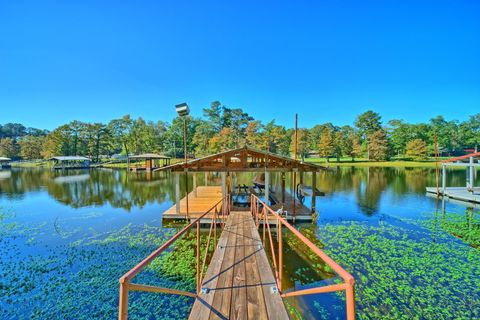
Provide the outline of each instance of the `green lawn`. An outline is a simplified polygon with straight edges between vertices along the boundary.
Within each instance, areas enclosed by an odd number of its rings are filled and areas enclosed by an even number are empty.
[[[435,168],[435,161],[431,160],[423,161],[394,160],[388,161],[370,161],[366,159],[362,158],[356,159],[355,161],[351,161],[351,158],[341,158],[339,163],[336,158],[331,158],[328,163],[325,158],[306,158],[305,161],[308,162],[322,165],[331,166],[344,166],[373,167],[428,167]]]

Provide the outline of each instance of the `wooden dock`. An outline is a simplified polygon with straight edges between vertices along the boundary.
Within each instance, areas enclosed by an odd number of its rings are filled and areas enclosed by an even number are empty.
[[[197,186],[194,191],[190,192],[188,197],[189,205],[189,219],[194,219],[200,216],[222,199],[222,186]],[[186,219],[186,196],[180,200],[180,213],[177,212],[176,204],[169,208],[163,214],[163,219]],[[312,215],[309,208],[304,205],[297,199],[295,204],[296,212],[296,220],[301,221],[308,222],[312,221]],[[285,203],[282,210],[287,213],[286,216],[287,220],[293,220],[293,196],[287,192],[285,195]],[[202,219],[202,223],[208,222],[213,217],[213,213],[209,213]],[[280,210],[283,206],[279,202],[271,207],[275,211]],[[221,213],[221,203],[217,207],[217,211]],[[242,211],[241,207],[235,207],[233,210]],[[243,210],[250,210],[247,208],[243,208]]]
[[[194,191],[190,192],[188,196],[189,206],[189,217],[190,219],[199,217],[200,216],[214,206],[218,202],[222,199],[222,190],[220,186],[197,186]],[[180,214],[177,213],[175,205],[170,208],[163,213],[163,219],[185,219],[187,210],[186,209],[186,197],[182,198],[180,201]],[[213,215],[213,212],[212,214],[208,214],[204,217],[210,220]],[[219,213],[221,209],[221,203],[216,207]]]
[[[445,194],[443,194],[443,189],[439,188],[440,195],[444,195],[449,198],[466,202],[480,203],[480,187],[475,187],[473,193],[468,191],[466,187],[446,187],[445,190]],[[436,194],[436,187],[426,187],[427,194],[428,193]]]
[[[189,319],[288,319],[288,315],[276,286],[276,282],[268,261],[262,242],[250,212],[240,211],[231,211],[205,276],[202,282],[202,289],[195,301]]]

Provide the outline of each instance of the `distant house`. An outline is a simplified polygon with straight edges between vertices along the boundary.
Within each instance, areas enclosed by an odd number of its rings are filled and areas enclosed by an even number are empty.
[[[53,167],[53,169],[57,170],[60,169],[85,169],[90,167],[90,163],[91,161],[89,158],[81,156],[56,156],[49,159],[49,160],[54,162]]]
[[[0,169],[5,168],[9,168],[11,167],[9,161],[10,163],[11,159],[6,157],[0,157]]]

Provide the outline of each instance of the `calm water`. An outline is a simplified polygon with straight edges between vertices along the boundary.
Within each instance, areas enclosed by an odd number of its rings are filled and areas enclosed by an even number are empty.
[[[162,212],[171,206],[175,197],[173,177],[163,173],[135,174],[122,171],[100,170],[61,172],[14,169],[0,172],[0,319],[34,318],[67,319],[115,318],[118,298],[118,278],[174,233],[174,226],[162,226]],[[358,315],[366,318],[433,318],[436,311],[415,311],[442,304],[449,312],[437,317],[480,318],[479,251],[471,245],[479,230],[479,210],[467,205],[425,196],[425,186],[435,186],[435,170],[420,168],[343,168],[319,174],[316,185],[327,195],[317,198],[318,219],[316,223],[297,226],[357,277]],[[286,233],[284,288],[302,288],[336,281],[331,271],[302,249],[301,245]],[[187,316],[192,300],[146,293],[131,295],[131,318],[182,318]],[[335,293],[287,301],[291,311],[295,309],[306,317],[343,319],[343,299]],[[175,279],[149,272],[139,280],[175,286]],[[465,171],[449,171],[448,186],[464,186]],[[251,184],[252,175],[238,175],[236,182]],[[429,286],[443,295],[424,294],[421,290]],[[210,174],[208,184],[220,184],[220,178]],[[443,260],[430,269],[421,264],[430,261],[437,262]],[[204,184],[205,174],[197,174],[197,184]],[[466,227],[469,241],[461,240]],[[278,188],[278,177],[273,177],[274,188]],[[418,288],[419,292],[410,292],[406,288]],[[414,300],[427,295],[428,301]],[[308,186],[311,178],[307,175],[305,179]],[[310,206],[310,199],[305,199],[305,205]],[[292,184],[289,176],[286,185]],[[373,287],[378,293],[368,291]]]

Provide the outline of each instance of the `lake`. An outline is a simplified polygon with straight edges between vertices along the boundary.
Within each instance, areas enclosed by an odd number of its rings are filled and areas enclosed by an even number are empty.
[[[117,317],[118,299],[118,279],[176,232],[180,224],[162,224],[162,212],[172,206],[175,198],[174,177],[164,173],[128,173],[123,170],[95,169],[69,172],[27,169],[0,170],[0,319],[111,319]],[[426,196],[425,186],[435,186],[435,170],[428,168],[342,168],[317,174],[317,187],[326,194],[316,200],[318,216],[314,224],[297,224],[299,229],[356,277],[357,314],[359,319],[480,319],[480,210],[471,205]],[[184,254],[175,256],[170,252],[138,276],[136,282],[194,290],[194,237],[188,234],[175,250]],[[284,288],[305,288],[334,282],[338,280],[328,267],[314,257],[289,233],[285,231]],[[136,292],[130,295],[130,318],[135,319],[174,319],[187,317],[193,302],[191,298]],[[344,297],[335,293],[285,300],[292,318],[344,319]],[[465,170],[453,170],[448,173],[448,186],[465,186]],[[251,175],[245,174],[236,178],[239,183],[251,184]],[[208,184],[220,184],[220,176],[208,175]],[[205,176],[198,173],[197,184],[204,183]],[[273,184],[277,183],[279,177],[273,177]],[[309,207],[310,199],[305,199],[305,205]],[[287,186],[292,183],[287,176]]]

